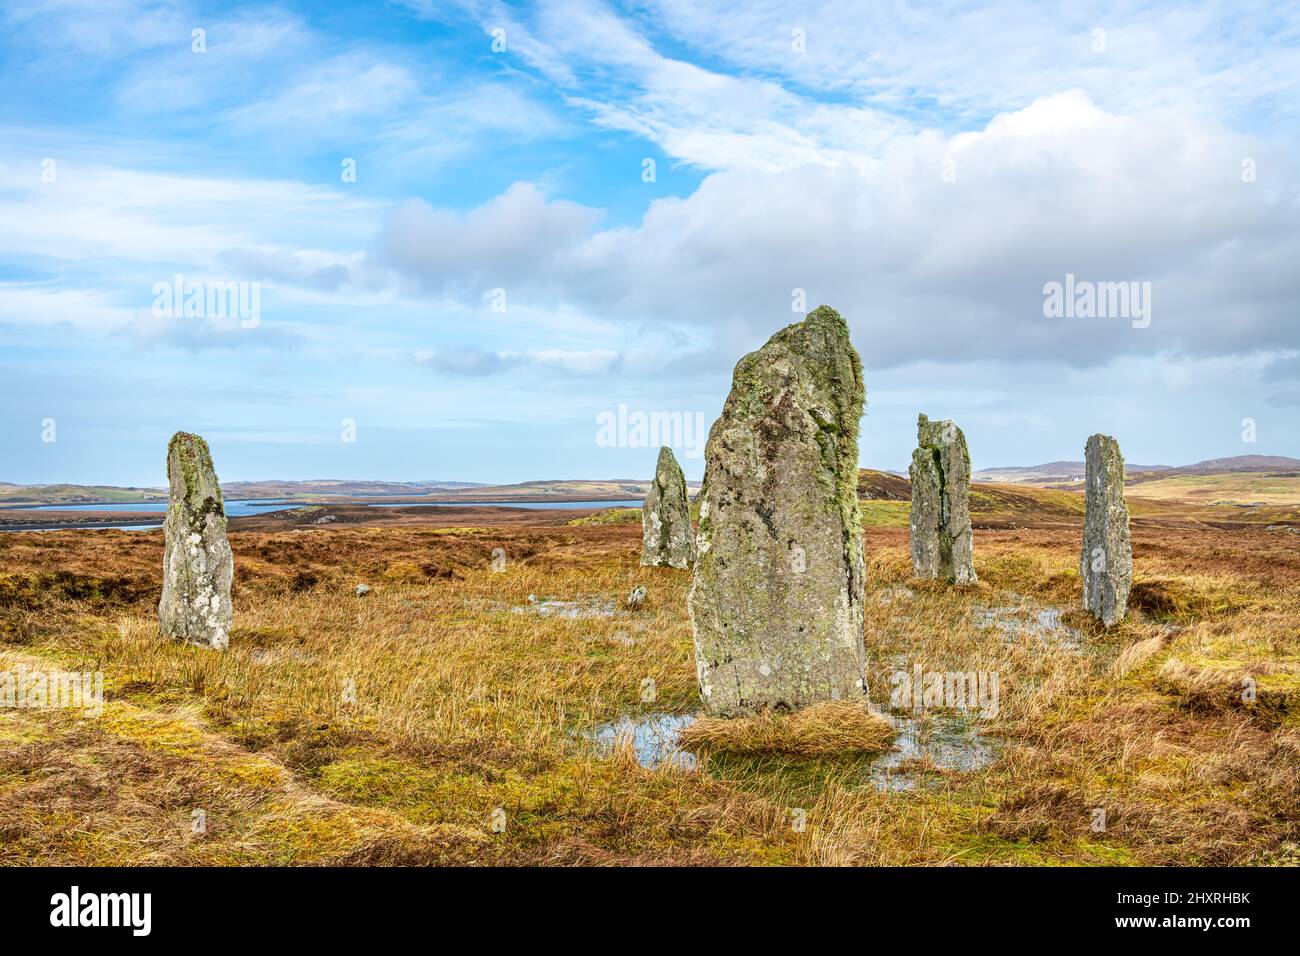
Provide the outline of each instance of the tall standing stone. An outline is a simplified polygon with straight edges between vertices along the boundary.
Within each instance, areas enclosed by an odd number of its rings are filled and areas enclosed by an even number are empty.
[[[1124,619],[1132,578],[1132,555],[1128,511],[1124,497],[1125,467],[1118,443],[1110,436],[1095,434],[1088,439],[1085,450],[1085,517],[1083,542],[1080,559],[1080,572],[1084,582],[1083,607],[1108,627]]]
[[[640,564],[658,566],[666,565],[685,570],[695,558],[695,534],[691,521],[686,483],[682,470],[670,448],[665,446],[660,449],[655,475],[643,505],[643,549]]]
[[[705,710],[726,717],[771,707],[794,708],[824,700],[865,699],[863,623],[864,568],[860,508],[857,497],[858,426],[865,395],[860,358],[850,343],[848,325],[836,311],[822,305],[801,322],[788,326],[736,365],[730,395],[708,438],[695,571],[688,601],[693,630],[698,679]]]
[[[197,435],[179,432],[172,437],[168,449],[169,508],[163,525],[165,542],[163,587],[159,610],[160,629],[164,636],[217,650],[227,649],[232,618],[231,591],[234,558],[227,538],[227,525],[222,497],[206,441]]]
[[[918,419],[918,448],[914,451],[909,471],[911,482],[911,551],[915,576],[924,579],[936,579],[958,584],[973,584],[978,581],[973,564],[973,540],[969,504],[971,466],[964,433],[950,420],[931,421],[922,413]]]

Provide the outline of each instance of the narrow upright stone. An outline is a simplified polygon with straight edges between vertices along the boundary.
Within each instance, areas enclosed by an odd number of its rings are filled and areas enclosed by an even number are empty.
[[[640,563],[644,565],[660,566],[665,565],[681,569],[686,569],[695,558],[695,534],[691,521],[685,477],[670,448],[665,446],[660,449],[655,475],[643,505],[643,550]]]
[[[973,565],[973,540],[969,506],[971,467],[964,434],[953,422],[946,420],[932,422],[922,413],[918,419],[918,447],[914,452],[909,471],[911,482],[911,551],[915,576],[924,579],[937,579],[958,584],[974,584],[978,580]]]
[[[822,305],[803,321],[786,327],[738,363],[721,417],[713,424],[707,443],[695,569],[688,602],[693,628],[698,681],[706,712],[729,717],[765,708],[795,708],[820,701],[865,698],[863,624],[864,567],[860,510],[857,495],[858,426],[865,395],[861,364],[842,316]]]
[[[233,557],[228,541],[223,501],[207,444],[200,436],[178,431],[169,442],[167,465],[170,490],[169,507],[163,526],[165,542],[163,587],[159,610],[160,629],[164,636],[220,651],[227,649],[232,618],[231,592]]]
[[[1083,606],[1108,628],[1125,617],[1132,580],[1132,554],[1128,511],[1124,497],[1125,467],[1118,443],[1110,436],[1095,434],[1086,442],[1085,507],[1084,535],[1080,559],[1080,572],[1083,579]]]

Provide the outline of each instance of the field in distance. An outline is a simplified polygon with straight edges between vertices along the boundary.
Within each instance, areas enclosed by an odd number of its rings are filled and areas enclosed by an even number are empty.
[[[1157,523],[1172,526],[1204,525],[1225,528],[1300,523],[1300,474],[1261,474],[1244,472],[1130,480],[1126,487],[1126,498],[1133,523]],[[1081,523],[1084,511],[1084,493],[1080,483],[1042,485],[1027,481],[1013,482],[978,481],[971,485],[971,515],[975,528],[1040,527]],[[907,480],[891,473],[862,469],[859,475],[859,492],[866,526],[907,527],[911,487]]]

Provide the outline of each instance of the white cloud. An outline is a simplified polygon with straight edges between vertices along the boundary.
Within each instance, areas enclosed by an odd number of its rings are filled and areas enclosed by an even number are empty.
[[[865,4],[851,0],[831,0],[813,5],[723,0],[649,0],[638,7],[645,22],[693,52],[736,69],[780,78],[782,82],[820,93],[846,95],[888,109],[945,111],[964,123],[1014,108],[1055,89],[1082,88],[1107,110],[1127,112],[1172,105],[1214,110],[1221,120],[1257,109],[1274,121],[1296,116],[1300,105],[1294,78],[1300,74],[1300,49],[1295,45],[1300,9],[1266,0],[1133,4],[1118,0],[1064,6],[1015,3],[972,4],[951,0],[920,5]],[[804,30],[806,53],[792,51],[791,31]]]
[[[569,104],[587,113],[598,126],[643,137],[683,162],[710,169],[741,167],[773,170],[811,163],[857,163],[906,124],[880,111],[860,105],[817,102],[790,92],[779,83],[756,77],[733,76],[660,54],[630,22],[599,2],[540,3],[530,22],[520,21],[506,5],[493,0],[466,4],[487,31],[501,23],[506,31],[507,51],[557,85]]]
[[[395,267],[444,293],[471,301],[497,285],[530,305],[557,301],[602,317],[733,327],[759,339],[789,319],[792,288],[805,289],[809,307],[824,301],[841,309],[856,326],[873,364],[894,364],[926,356],[957,361],[970,358],[1057,359],[1091,365],[1121,354],[1245,352],[1294,344],[1293,304],[1300,295],[1300,275],[1283,264],[1300,258],[1296,178],[1274,157],[1268,182],[1242,183],[1241,156],[1272,154],[1266,145],[1173,109],[1122,117],[1102,111],[1078,91],[1041,99],[1018,111],[996,117],[982,131],[949,137],[931,131],[894,139],[871,169],[808,165],[772,173],[745,167],[712,174],[690,197],[655,201],[638,227],[597,230],[598,212],[519,186],[464,216],[418,204],[397,212],[385,231],[384,246]],[[1042,286],[1068,273],[1094,281],[1151,281],[1154,319],[1146,330],[1121,321],[1045,319]]]
[[[544,280],[552,263],[551,254],[562,254],[584,239],[601,216],[600,212],[566,200],[548,201],[535,186],[518,182],[497,197],[465,214],[434,208],[422,200],[410,200],[394,211],[381,240],[386,259],[431,288],[478,298],[497,288],[505,288],[508,304],[512,289],[508,286],[527,275],[529,286]]]

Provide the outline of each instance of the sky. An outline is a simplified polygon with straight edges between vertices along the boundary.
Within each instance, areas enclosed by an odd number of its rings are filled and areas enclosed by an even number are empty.
[[[527,480],[650,476],[659,450],[646,431],[601,425],[650,415],[685,426],[670,436],[689,479],[703,476],[702,437],[721,410],[738,359],[821,303],[844,314],[865,369],[868,400],[859,443],[863,467],[906,469],[920,411],[963,427],[975,468],[1080,459],[1089,434],[1113,433],[1131,463],[1174,464],[1242,454],[1300,455],[1300,6],[1290,2],[1017,4],[659,0],[215,3],[163,0],[7,0],[0,11],[0,482],[163,485],[167,437],[181,428],[207,437],[221,479]]]

